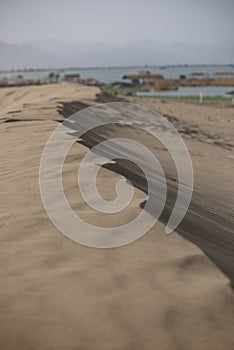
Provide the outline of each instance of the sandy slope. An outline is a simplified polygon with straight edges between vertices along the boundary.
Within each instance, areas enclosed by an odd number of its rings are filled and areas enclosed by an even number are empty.
[[[230,106],[224,106],[226,105],[221,103],[215,106],[206,104],[202,106],[198,104],[178,101],[173,101],[160,99],[146,98],[128,97],[127,100],[134,103],[141,104],[158,111],[169,118],[172,123],[174,121],[175,125],[182,135],[186,135],[203,142],[220,145],[227,149],[232,149],[234,146],[234,107]]]
[[[94,104],[98,89],[74,85],[58,85],[0,90],[1,117],[0,121],[1,169],[0,181],[1,193],[1,251],[0,255],[1,283],[0,344],[2,349],[186,349],[233,349],[234,303],[233,291],[226,276],[216,267],[200,249],[176,233],[166,237],[164,224],[160,221],[141,239],[130,245],[115,249],[103,250],[84,247],[65,238],[52,224],[46,214],[41,201],[38,180],[39,163],[44,146],[49,136],[62,118],[72,110],[72,105],[61,103],[78,100],[86,104]],[[228,219],[233,197],[232,171],[234,166],[232,152],[224,148],[195,141],[188,138],[187,143],[193,157],[196,185],[196,193],[208,207],[221,208]],[[73,208],[87,220],[101,226],[107,224],[106,216],[93,211],[83,203],[78,190],[74,191],[77,165],[89,149],[78,142],[70,151],[64,169],[64,185],[66,194]],[[101,193],[109,200],[115,197],[115,184],[122,172],[103,168],[98,184]],[[136,188],[133,202],[125,212],[111,217],[108,222],[113,225],[128,221],[139,212],[141,203],[147,198],[145,192]],[[208,247],[222,246],[222,242],[208,240]],[[178,118],[181,105],[175,104],[172,112]],[[188,223],[187,233],[194,233],[194,228]],[[227,136],[223,136],[220,128],[220,136],[228,143]],[[222,110],[216,112],[222,119]]]

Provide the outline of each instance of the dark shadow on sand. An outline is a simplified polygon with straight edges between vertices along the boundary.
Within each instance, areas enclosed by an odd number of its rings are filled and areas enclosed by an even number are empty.
[[[212,211],[210,207],[205,205],[201,197],[200,199],[195,187],[191,203],[186,215],[175,231],[186,239],[198,246],[216,265],[230,280],[233,287],[234,284],[234,246],[233,223],[233,217],[226,215],[223,217],[222,215]],[[131,182],[133,186],[147,193],[147,182],[143,173],[140,169],[131,162],[121,159],[116,159],[115,163],[107,164],[102,167],[121,175]],[[166,172],[167,188],[167,198],[164,209],[159,220],[166,225],[173,209],[177,195],[177,182],[175,178],[171,178]],[[102,126],[86,133],[82,135],[82,139],[78,141],[91,149],[97,144],[106,139],[104,135],[109,128],[105,126]],[[78,111],[89,106],[76,101],[71,103],[64,103],[59,112],[66,118]],[[101,95],[97,102],[111,102],[106,95]],[[112,96],[111,101],[119,100]],[[142,209],[145,203],[141,203]],[[155,215],[152,211],[150,214]]]

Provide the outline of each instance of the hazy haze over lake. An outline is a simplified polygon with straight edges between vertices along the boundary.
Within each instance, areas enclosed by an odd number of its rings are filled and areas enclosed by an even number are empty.
[[[234,62],[234,43],[233,39],[234,25],[233,17],[234,9],[234,2],[230,0],[219,1],[215,0],[196,1],[188,0],[174,1],[170,0],[122,1],[102,0],[98,1],[62,0],[40,1],[30,0],[3,0],[0,4],[0,70],[13,67],[34,66],[46,67],[51,66],[90,66],[160,64],[180,64],[213,63],[222,64]]]

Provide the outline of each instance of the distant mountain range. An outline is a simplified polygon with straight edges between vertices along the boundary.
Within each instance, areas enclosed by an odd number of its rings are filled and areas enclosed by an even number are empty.
[[[101,43],[89,44],[71,44],[56,40],[43,40],[36,41],[32,44],[11,44],[0,41],[0,69],[5,69],[31,67],[37,67],[41,68],[73,66],[80,67],[141,65],[194,64],[234,64],[234,43],[230,42],[223,42],[210,45],[196,45],[180,43],[168,44],[157,43],[152,41],[146,41],[117,45]]]

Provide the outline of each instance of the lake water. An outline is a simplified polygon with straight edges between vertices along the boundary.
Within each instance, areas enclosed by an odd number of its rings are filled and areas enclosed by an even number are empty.
[[[146,92],[137,92],[136,95],[139,96],[199,96],[201,91],[202,91],[204,96],[211,96],[209,97],[216,96],[231,97],[233,96],[227,93],[234,90],[234,86],[230,87],[226,87],[220,86],[222,87],[210,86],[203,86],[201,87],[197,86],[195,87],[179,87],[178,90],[164,91],[157,91],[153,90]]]
[[[140,66],[136,67],[112,67],[90,68],[69,69],[57,70],[55,69],[38,71],[17,73],[10,73],[0,72],[0,79],[6,76],[11,79],[20,73],[26,79],[30,79],[43,78],[48,76],[49,72],[59,72],[61,76],[70,73],[79,73],[81,78],[84,79],[91,77],[99,81],[107,84],[116,81],[122,81],[122,77],[127,74],[136,74],[140,71],[146,69],[155,74],[162,74],[167,79],[177,79],[182,74],[187,76],[192,73],[207,73],[212,78],[216,72],[230,72],[234,74],[234,65],[213,66],[203,66],[174,66],[162,67],[154,66],[144,67]],[[198,89],[200,93],[201,88],[186,87],[175,91],[162,92],[162,95],[169,94],[175,95],[182,94],[186,95],[197,94]],[[222,95],[229,91],[233,90],[233,87],[228,88],[218,87],[202,87],[204,94],[208,93],[212,95]],[[150,92],[151,95],[154,92]]]

